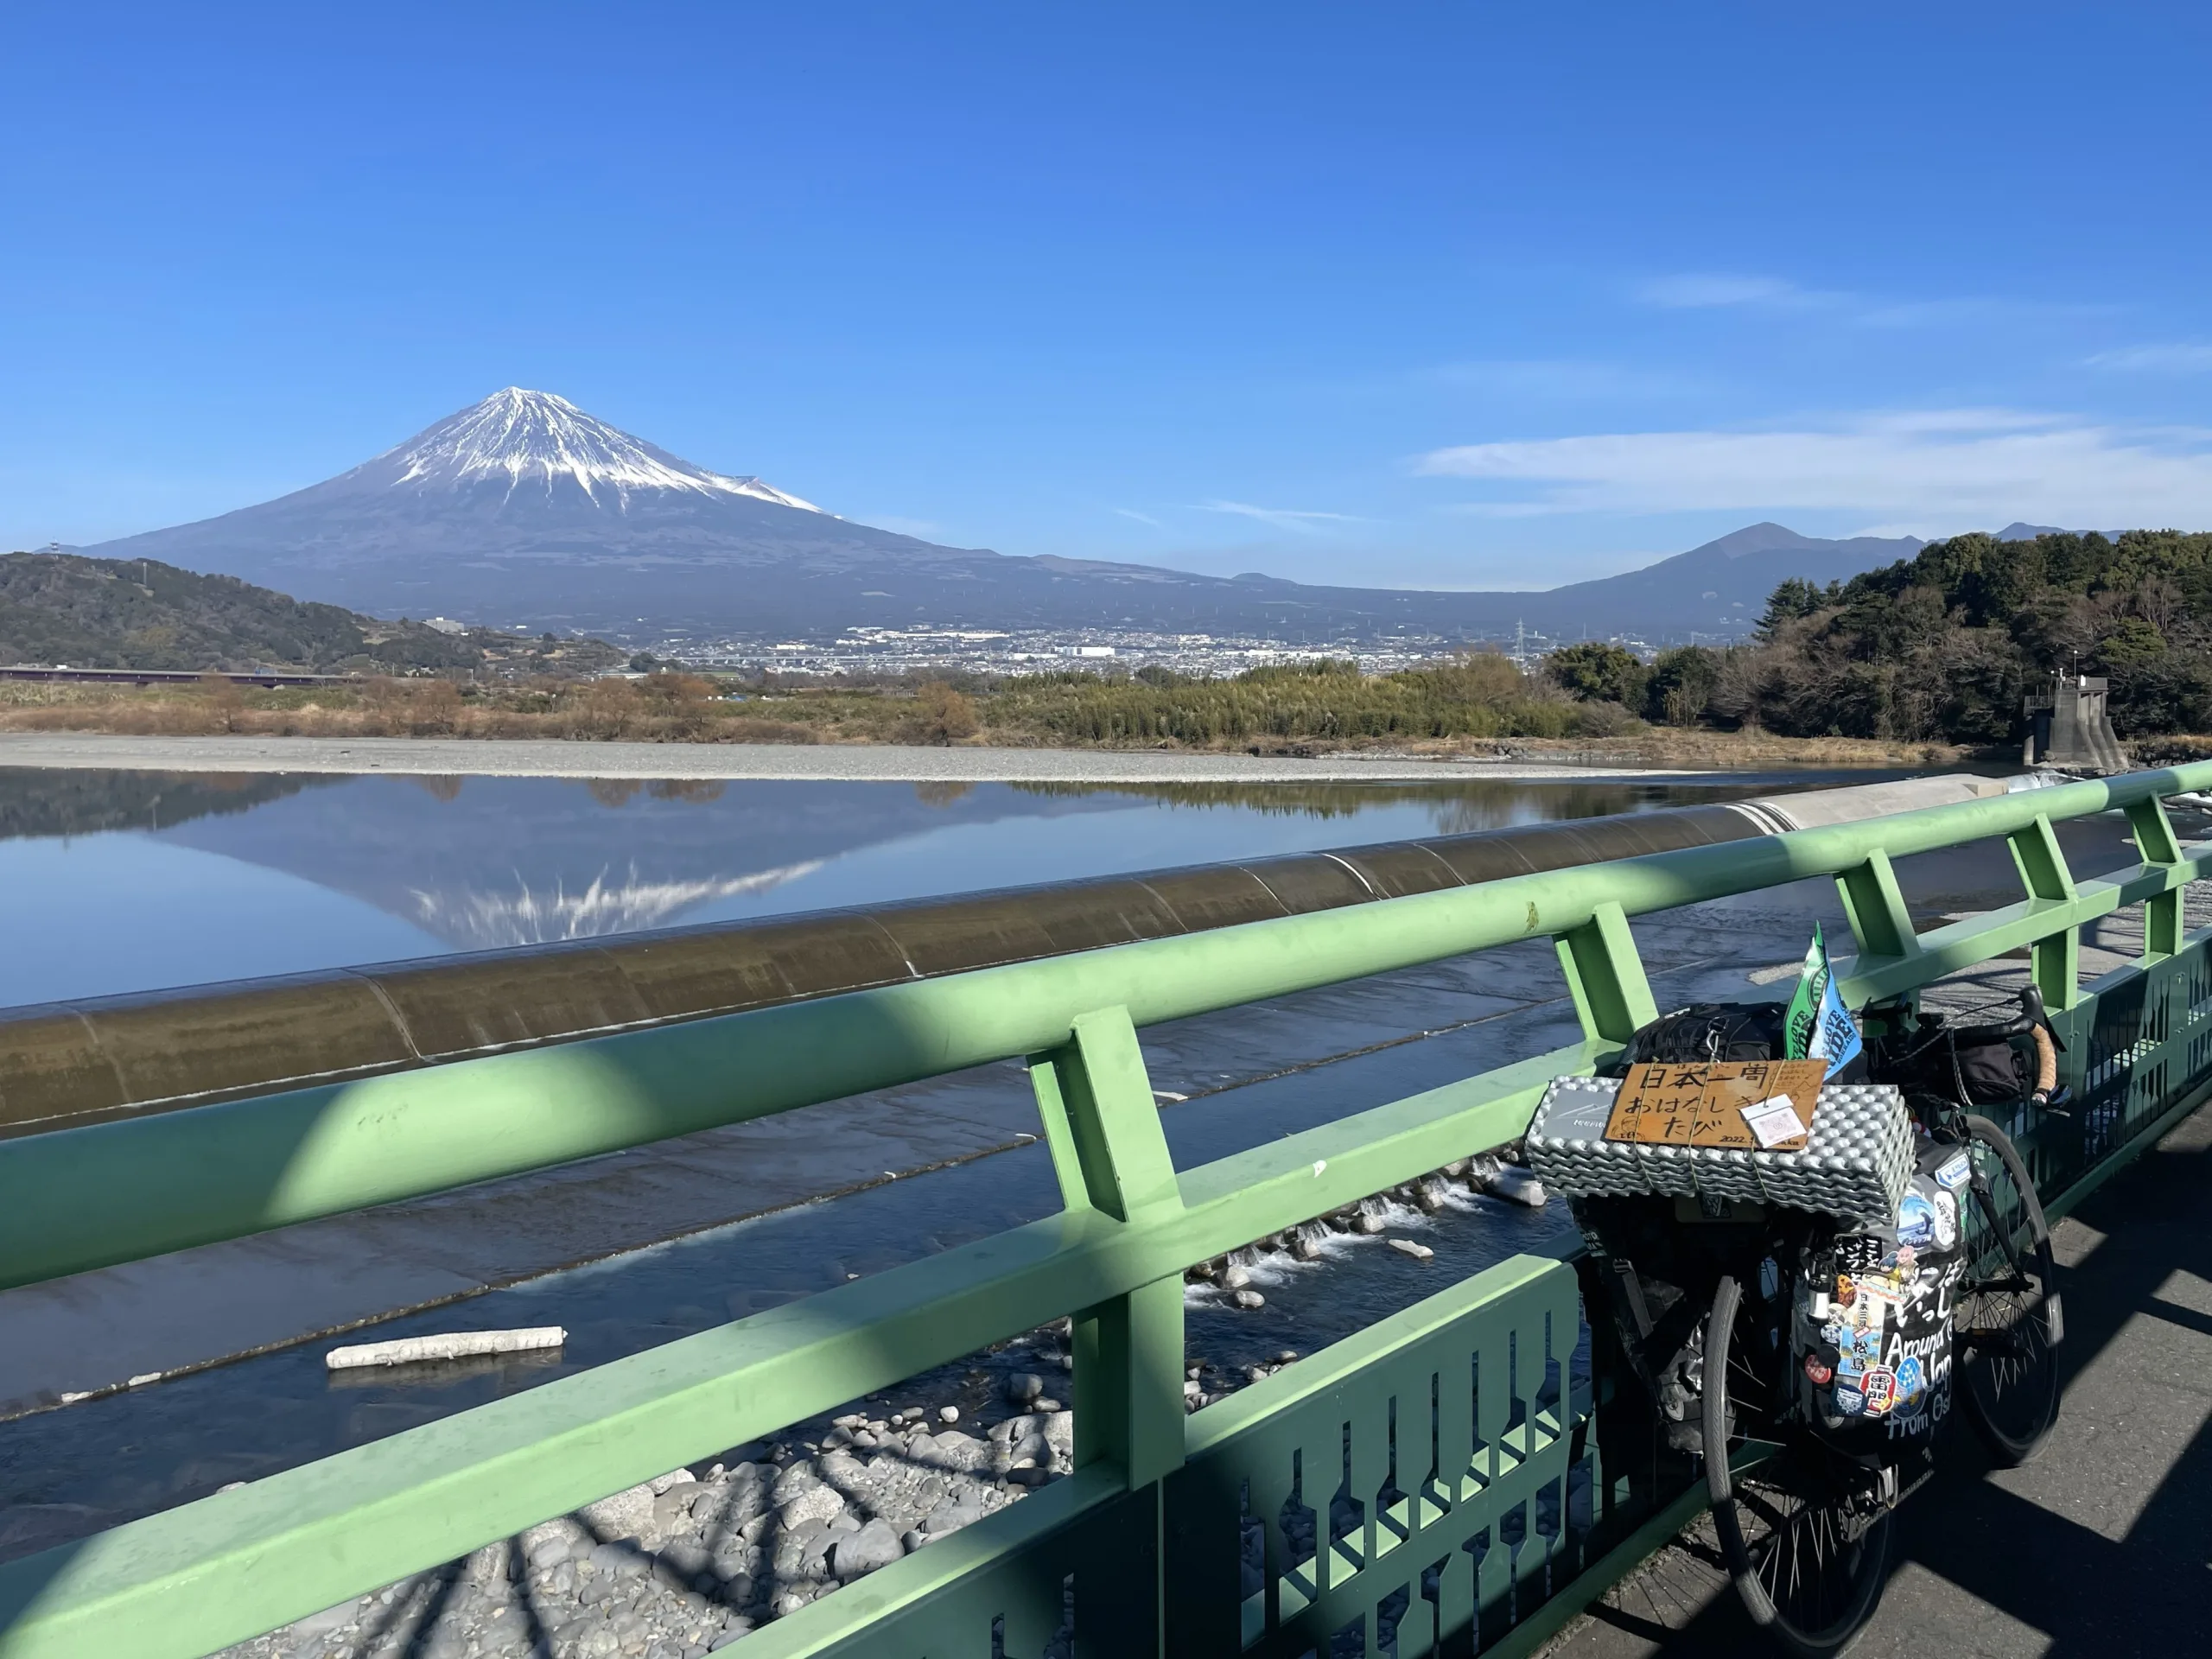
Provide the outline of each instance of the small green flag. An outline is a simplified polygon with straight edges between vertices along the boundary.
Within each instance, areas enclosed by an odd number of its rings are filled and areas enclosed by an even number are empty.
[[[1817,925],[1802,969],[1799,981],[1785,1013],[1785,1058],[1801,1059],[1813,1057],[1813,1043],[1831,975],[1821,928]]]

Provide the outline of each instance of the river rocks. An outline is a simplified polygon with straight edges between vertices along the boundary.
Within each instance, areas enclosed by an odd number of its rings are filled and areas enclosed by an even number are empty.
[[[613,1537],[642,1533],[652,1522],[656,1495],[649,1484],[641,1484],[585,1506],[577,1515],[597,1537]]]
[[[312,1616],[230,1652],[237,1659],[690,1659],[728,1650],[749,1632],[980,1522],[1070,1472],[1075,1462],[1074,1416],[1054,1400],[1068,1398],[1069,1329],[1065,1320],[902,1388],[855,1400],[834,1419],[817,1419],[617,1492],[452,1564]],[[1423,1230],[1408,1207],[1465,1210],[1465,1186],[1505,1195],[1507,1165],[1470,1160],[1193,1268],[1194,1305],[1264,1309],[1259,1277],[1272,1284],[1379,1235]],[[1193,1355],[1184,1394],[1187,1409],[1199,1410],[1298,1359],[1294,1350],[1253,1351],[1273,1317],[1239,1323],[1235,1355],[1213,1366]],[[1401,1236],[1390,1246],[1414,1260],[1433,1260],[1430,1246]],[[1242,1565],[1248,1588],[1260,1565]],[[1309,1554],[1313,1516],[1304,1518]]]
[[[1501,1168],[1489,1183],[1489,1190],[1497,1196],[1532,1207],[1541,1207],[1547,1201],[1548,1196],[1542,1185],[1533,1171],[1522,1166],[1508,1165]]]
[[[833,1548],[830,1563],[832,1572],[841,1580],[850,1581],[901,1558],[905,1552],[899,1535],[887,1521],[876,1519],[839,1540]]]
[[[845,1509],[845,1500],[836,1490],[815,1481],[794,1490],[778,1507],[779,1529],[785,1531],[817,1521],[825,1523]]]

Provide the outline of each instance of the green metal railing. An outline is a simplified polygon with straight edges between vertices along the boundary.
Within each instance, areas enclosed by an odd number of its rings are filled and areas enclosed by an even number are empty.
[[[1628,918],[1814,876],[1836,877],[1859,949],[1844,983],[1850,1001],[1904,998],[1943,976],[2024,947],[2060,1027],[2081,1109],[2014,1126],[2060,1208],[2200,1096],[2212,1078],[2212,976],[2206,935],[2183,937],[2180,893],[2212,854],[2178,844],[2158,798],[2212,786],[2210,763],[1573,869],[839,995],[670,1027],[0,1142],[0,1284],[22,1284],[565,1161],[1008,1058],[1027,1056],[1065,1206],[1052,1217],[0,1567],[0,1659],[203,1655],[1066,1315],[1073,1316],[1076,1472],[1015,1505],[747,1637],[749,1654],[1038,1655],[1071,1618],[1077,1653],[1380,1652],[1390,1632],[1408,1657],[1478,1625],[1486,1646],[1527,1647],[1689,1511],[1599,1459],[1590,1393],[1567,1377],[1580,1326],[1573,1268],[1518,1256],[1187,1418],[1183,1402],[1183,1270],[1519,1135],[1551,1077],[1592,1068],[1656,1011]],[[1135,1033],[1141,1027],[1522,940],[1553,938],[1585,1032],[1583,1041],[1191,1169],[1173,1167]],[[2017,904],[1916,936],[1891,861],[1998,836],[2011,843],[2026,895]],[[2142,861],[2107,878],[2075,881],[2050,824],[2116,807],[2130,816]],[[2143,903],[2144,960],[2087,986],[2077,983],[2082,925]]]

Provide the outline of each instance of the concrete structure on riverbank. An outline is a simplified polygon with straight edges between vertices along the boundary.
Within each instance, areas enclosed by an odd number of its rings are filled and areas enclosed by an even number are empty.
[[[2027,765],[2108,775],[2125,771],[2128,763],[2112,725],[2107,708],[2107,680],[2062,672],[2042,691],[2030,694],[2023,704],[2028,728],[2023,747],[2023,762]]]

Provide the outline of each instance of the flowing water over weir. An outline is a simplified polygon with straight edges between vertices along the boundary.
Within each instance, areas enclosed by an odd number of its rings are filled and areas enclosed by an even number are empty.
[[[321,1368],[328,1340],[299,1342],[318,1316],[304,1303],[268,1353],[189,1357],[172,1378],[58,1406],[19,1386],[14,1421],[0,1423],[0,1489],[10,1494],[0,1557],[16,1556],[423,1423],[1056,1214],[1064,1203],[1023,1070],[1011,1061],[448,1194],[263,1236],[372,1244],[378,1217],[414,1221],[479,1251],[508,1218],[603,1189],[628,1201],[668,1196],[657,1243],[632,1236],[582,1266],[512,1251],[507,1272],[482,1259],[431,1308],[374,1324],[374,1338],[442,1330],[560,1325],[570,1333],[561,1354],[334,1380]],[[649,1492],[607,1537],[539,1532],[520,1555],[423,1582],[267,1651],[393,1651],[470,1609],[475,1631],[516,1611],[518,1589],[568,1573],[566,1596],[627,1580],[639,1550],[676,1600],[657,1611],[632,1595],[636,1621],[605,1652],[700,1649],[803,1604],[776,1586],[835,1585],[834,1559],[744,1561],[745,1542],[731,1546],[754,1599],[734,1611],[714,1565],[715,1526],[741,1533],[745,1480],[789,1481],[794,1459],[816,1471],[875,1442],[874,1463],[891,1468],[927,1409],[955,1408],[964,1428],[1033,1422],[1044,1455],[1026,1461],[1005,1441],[986,1466],[963,1473],[915,1451],[912,1490],[878,1491],[878,1514],[914,1520],[905,1547],[928,1535],[915,1493],[981,1512],[1065,1470],[1067,1427],[1036,1408],[1068,1393],[1068,1344],[1048,1328],[1043,1342],[942,1364],[887,1390],[862,1390],[845,1426],[832,1398],[783,1445],[782,1475],[747,1447],[764,1475],[708,1478],[697,1500]],[[1173,1166],[1185,1170],[1579,1040],[1582,1030],[1548,940],[1541,938],[1145,1027],[1142,1051]],[[1190,1390],[1204,1403],[1516,1255],[1556,1258],[1576,1243],[1561,1206],[1536,1210],[1469,1193],[1463,1182],[1431,1191],[1427,1205],[1382,1208],[1382,1231],[1309,1233],[1304,1254],[1271,1250],[1243,1262],[1262,1305],[1245,1308],[1218,1279],[1183,1292]],[[1658,1002],[1765,995],[1758,982],[1801,952],[1812,920],[1847,932],[1833,884],[1821,880],[1710,900],[1638,919],[1637,942]],[[2006,903],[2018,893],[2000,844],[1900,858],[1897,868],[1916,918],[1938,918]],[[721,1224],[683,1184],[687,1165],[711,1178],[754,1166],[778,1130],[798,1184],[760,1191],[759,1214]],[[918,1111],[939,1125],[935,1168],[890,1180],[864,1169],[891,1125]],[[2056,826],[2077,877],[2134,861],[2124,822],[2094,817]],[[556,1651],[594,1651],[581,1618],[537,1630]],[[1553,1355],[1586,1392],[1586,1351],[1553,1331]],[[841,1196],[808,1202],[802,1173],[852,1174]],[[200,1246],[201,1255],[263,1249],[251,1239]],[[639,1542],[593,1568],[594,1553],[626,1536]],[[1,1321],[40,1287],[0,1294]],[[64,1330],[69,1312],[52,1304],[40,1312]],[[824,1525],[815,1541],[861,1536]]]

